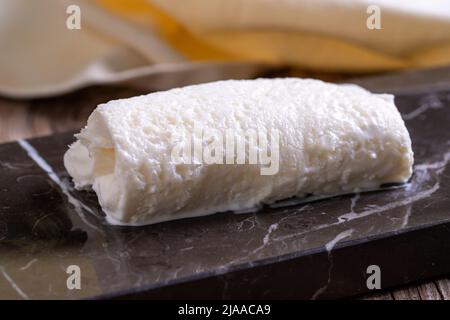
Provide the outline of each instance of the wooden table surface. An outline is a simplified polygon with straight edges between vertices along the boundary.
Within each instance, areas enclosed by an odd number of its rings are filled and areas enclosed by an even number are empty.
[[[90,87],[61,97],[30,100],[14,100],[0,97],[0,143],[15,140],[21,138],[28,138],[79,129],[84,126],[88,117],[97,104],[114,99],[128,97],[145,93],[136,89],[116,87]],[[450,300],[450,278],[443,278],[385,291],[364,296],[358,298],[373,300],[402,300],[406,299],[421,300]]]

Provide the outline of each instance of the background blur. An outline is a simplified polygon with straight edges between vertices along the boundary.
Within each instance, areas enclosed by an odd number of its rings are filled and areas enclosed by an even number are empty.
[[[54,96],[94,84],[128,83],[147,90],[157,90],[187,84],[227,78],[252,77],[273,68],[290,68],[302,76],[304,71],[334,74],[365,74],[450,64],[450,3],[446,0],[319,0],[87,0],[83,1],[47,0],[0,0],[0,95],[16,98],[30,98]]]

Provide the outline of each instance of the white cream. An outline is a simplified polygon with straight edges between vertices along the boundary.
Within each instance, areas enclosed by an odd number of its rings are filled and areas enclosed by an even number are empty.
[[[140,225],[231,210],[241,211],[295,196],[301,197],[310,194],[321,196],[375,188],[385,183],[406,182],[412,174],[413,155],[410,138],[391,95],[373,94],[357,86],[328,84],[317,80],[288,78],[233,81],[223,81],[186,87],[132,98],[113,101],[101,105],[92,113],[85,128],[76,136],[79,140],[72,145],[65,155],[64,162],[78,189],[92,187],[97,194],[101,205],[112,224]],[[279,133],[279,171],[273,175],[261,175],[261,164],[206,164],[194,158],[193,164],[174,163],[170,154],[177,144],[173,139],[174,132],[185,136],[194,131],[194,125],[199,123],[203,126],[224,132],[231,129],[236,131],[277,129]]]

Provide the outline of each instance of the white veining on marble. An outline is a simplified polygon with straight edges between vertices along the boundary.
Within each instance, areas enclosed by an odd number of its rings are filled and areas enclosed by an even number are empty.
[[[27,269],[36,262],[39,260],[35,258],[30,261],[24,266],[19,269],[22,271],[23,271]]]
[[[425,198],[429,196],[435,192],[440,188],[440,182],[438,178],[436,182],[431,188],[419,192],[416,194],[407,198],[398,201],[394,201],[382,206],[373,206],[363,211],[358,213],[354,212],[350,212],[343,215],[338,218],[339,220],[350,221],[359,218],[364,217],[369,215],[412,203]],[[450,161],[450,151],[447,151],[443,156],[442,160],[430,163],[425,163],[414,166],[416,176],[415,181],[407,186],[407,190],[410,190],[415,187],[413,184],[417,185],[425,179],[427,179],[429,174],[428,171],[431,170],[436,170],[436,173],[439,174],[445,169],[447,165]]]
[[[266,234],[263,239],[263,244],[264,246],[267,245],[270,239],[270,237],[271,233],[277,229],[278,229],[279,223],[275,223],[271,225],[270,225]]]
[[[405,206],[426,198],[430,196],[440,188],[440,183],[439,179],[430,187],[424,190],[420,190],[421,185],[425,180],[429,179],[429,170],[435,170],[438,175],[444,170],[450,161],[450,150],[443,155],[442,160],[430,163],[419,164],[414,167],[415,175],[413,182],[406,187],[406,191],[413,194],[402,199],[388,202],[387,204],[380,206],[378,205],[366,206],[364,210],[360,212],[348,212],[338,217],[338,221],[333,223],[320,225],[301,232],[280,237],[274,238],[271,240],[276,241],[283,241],[303,235],[308,233],[337,225],[379,213],[399,207]]]
[[[360,198],[360,193],[356,193],[351,199],[350,211],[353,212],[354,212],[354,210],[356,206],[357,202]]]
[[[369,209],[359,212],[350,212],[340,216],[337,223],[330,224],[329,226],[339,224],[343,222],[347,222],[369,216],[374,214],[379,213],[392,209],[406,205],[428,197],[439,189],[439,183],[436,183],[433,187],[427,190],[422,191],[415,195],[398,201],[394,201],[382,206],[375,206]]]
[[[333,239],[324,245],[328,254],[330,254],[332,250],[333,250],[337,243],[346,238],[352,235],[354,231],[353,229],[348,229],[350,230],[346,230],[340,233]]]
[[[445,169],[445,168],[450,161],[450,150],[445,153],[444,154],[443,159],[440,161],[435,161],[437,162],[419,164],[414,167],[416,169],[414,170],[419,170],[423,171],[424,170],[426,171],[432,169],[438,169],[440,170]]]
[[[172,279],[176,279],[178,278],[178,274],[179,274],[182,269],[183,271],[183,267],[180,267],[176,269],[173,274]]]
[[[408,113],[403,115],[403,119],[407,121],[413,119],[429,110],[430,109],[437,109],[442,108],[444,104],[442,102],[437,95],[433,94],[428,96],[422,102],[419,107],[412,111]]]
[[[350,209],[349,213],[352,214],[356,214],[355,209],[357,203],[360,198],[360,193],[356,193],[350,200],[351,201],[350,205]],[[346,217],[345,216],[342,216],[338,217],[338,219],[339,222],[343,222],[348,221]]]
[[[75,210],[79,216],[82,221],[93,229],[97,231],[101,232],[101,230],[89,222],[84,214],[83,209],[89,213],[93,214],[92,210],[70,194],[69,190],[66,184],[64,184],[48,163],[43,159],[35,148],[29,143],[25,139],[21,139],[17,141],[20,146],[25,150],[30,158],[40,167],[45,171],[52,181],[53,181],[59,186],[61,190],[66,196],[70,204],[72,204]]]
[[[270,225],[267,229],[267,231],[263,238],[262,245],[253,250],[249,255],[253,255],[259,252],[263,249],[269,244],[271,240],[271,236],[274,231],[278,229],[280,224],[284,221],[288,219],[309,207],[305,206],[301,208],[282,218],[277,222]]]
[[[33,231],[33,234],[36,228],[41,222],[42,221],[51,216],[56,214],[56,212],[51,212],[49,213],[44,215],[38,218],[34,223],[31,229],[32,233]]]
[[[331,273],[334,266],[333,258],[332,255],[332,251],[336,245],[337,243],[350,236],[351,236],[354,231],[353,229],[349,229],[340,233],[333,239],[326,244],[325,245],[325,250],[326,248],[329,263],[328,272],[328,276],[327,283],[316,291],[311,298],[313,300],[317,299],[322,293],[326,291],[328,287],[331,282]]]
[[[316,201],[333,198],[341,196],[345,196],[355,194],[355,192],[353,191],[345,191],[345,192],[321,195],[311,195],[304,197],[295,197],[284,200],[278,201],[272,204],[268,204],[269,207],[275,209],[279,208],[283,208],[291,206],[295,206],[303,204],[308,204]],[[364,193],[383,190],[392,190],[397,189],[403,187],[400,185],[395,185],[387,187],[378,187],[374,188],[360,189],[356,194],[357,195]]]
[[[22,170],[25,168],[29,167],[29,165],[20,163],[13,163],[2,161],[0,161],[0,168],[3,167],[10,170]]]
[[[27,294],[22,290],[8,274],[3,266],[0,266],[0,272],[8,282],[11,286],[23,299],[28,300],[29,300],[29,298]]]
[[[411,215],[412,210],[412,206],[411,205],[407,207],[405,216],[404,216],[401,226],[403,228],[407,226],[409,222],[409,219]]]
[[[246,229],[246,231],[250,231],[251,230],[255,227],[257,223],[255,219],[256,219],[256,215],[253,215],[239,222],[237,226],[238,227],[237,229],[238,231],[242,231],[245,223],[246,222],[250,223],[251,225],[249,229]]]

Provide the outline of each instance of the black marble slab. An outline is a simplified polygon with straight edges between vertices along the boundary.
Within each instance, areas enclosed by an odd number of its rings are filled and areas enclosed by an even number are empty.
[[[155,298],[329,298],[344,297],[367,292],[367,266],[374,265],[381,267],[381,289],[422,279],[450,273],[450,107],[450,89],[425,93],[404,92],[395,98],[411,135],[415,154],[414,176],[410,184],[399,189],[344,196],[283,208],[264,208],[261,212],[245,214],[222,213],[210,216],[174,221],[141,227],[121,227],[108,225],[93,193],[75,191],[62,163],[62,156],[73,137],[71,133],[0,145],[0,298],[33,298],[53,299],[114,297]],[[81,289],[68,290],[66,269],[72,265],[79,266],[81,273]]]

